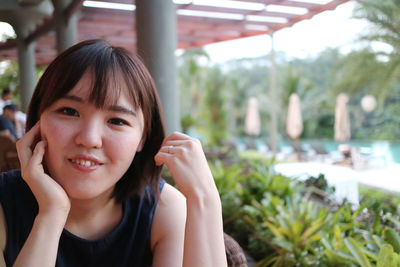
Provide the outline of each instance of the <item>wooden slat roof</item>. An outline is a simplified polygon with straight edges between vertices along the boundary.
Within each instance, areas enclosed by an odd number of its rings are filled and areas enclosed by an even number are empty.
[[[196,0],[184,4],[175,4],[177,13],[178,48],[186,49],[203,46],[207,44],[269,33],[291,26],[300,21],[311,18],[315,15],[327,10],[333,10],[339,5],[350,0],[239,0],[228,0],[232,2],[245,2],[249,4],[262,4],[262,10],[251,10],[224,6],[224,7],[196,4]],[[106,39],[114,45],[122,46],[132,51],[136,51],[135,15],[135,11],[120,10],[88,7],[83,4],[83,0],[73,0],[68,12],[77,11],[81,12],[78,29],[79,40],[98,38]],[[29,38],[34,39],[38,37],[36,48],[36,60],[39,65],[48,64],[56,55],[56,47],[53,17],[49,17],[31,33]],[[0,45],[0,61],[5,59],[16,60],[17,56],[15,40],[8,40]],[[295,7],[305,9],[303,14],[295,14],[291,12],[275,11],[268,11],[268,4],[283,7]],[[107,2],[131,4],[133,0],[96,0],[100,2]],[[269,21],[273,19],[278,21]]]

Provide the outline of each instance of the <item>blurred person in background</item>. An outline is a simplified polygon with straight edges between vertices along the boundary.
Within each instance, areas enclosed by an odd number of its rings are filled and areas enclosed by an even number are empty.
[[[17,134],[19,127],[20,129],[20,124],[17,120],[17,116],[16,116],[18,109],[16,105],[12,104],[7,104],[9,105],[4,106],[2,115],[0,115],[0,133],[1,133],[10,137],[15,141],[16,140],[20,138]]]
[[[11,104],[12,104],[13,92],[8,88],[4,88],[2,92],[2,94],[0,100],[0,116],[3,112],[3,109],[6,105]]]

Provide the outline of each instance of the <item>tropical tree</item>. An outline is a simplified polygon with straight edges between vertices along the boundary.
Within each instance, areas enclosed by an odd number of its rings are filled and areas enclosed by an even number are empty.
[[[201,125],[198,129],[202,135],[206,137],[206,140],[209,145],[217,145],[221,144],[223,140],[227,138],[227,114],[226,105],[227,99],[226,95],[227,93],[226,80],[220,69],[216,67],[208,68],[207,79],[204,84],[205,96],[202,105],[202,109],[199,122]]]
[[[180,93],[181,124],[184,131],[186,131],[191,127],[195,125],[200,112],[202,99],[204,96],[204,90],[203,90],[206,71],[209,58],[208,54],[201,48],[186,50],[182,55],[178,57],[178,71],[179,77],[178,81]]]
[[[340,92],[345,91],[351,94],[356,94],[361,92],[365,94],[370,93],[378,97],[379,103],[382,105],[389,94],[389,91],[394,89],[392,85],[400,80],[400,0],[365,0],[363,1],[357,1],[358,5],[354,12],[354,17],[368,21],[370,25],[369,30],[360,37],[360,41],[364,41],[368,46],[362,50],[351,53],[337,67],[337,82],[334,92]],[[390,48],[386,51],[379,51],[372,49],[372,45],[377,42],[384,43]]]

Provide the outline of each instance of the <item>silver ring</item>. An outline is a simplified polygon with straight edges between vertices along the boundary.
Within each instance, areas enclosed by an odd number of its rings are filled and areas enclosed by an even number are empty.
[[[171,149],[172,151],[173,146],[171,145],[172,146],[168,146],[167,149],[167,153],[170,153]]]

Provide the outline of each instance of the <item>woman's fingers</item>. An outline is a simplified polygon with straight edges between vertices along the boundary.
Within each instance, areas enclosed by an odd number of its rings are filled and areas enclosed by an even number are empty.
[[[31,129],[25,134],[22,138],[18,140],[16,144],[18,156],[21,164],[22,169],[27,166],[31,157],[32,157],[32,146],[37,139],[40,134],[39,122]]]
[[[169,161],[176,159],[178,155],[182,155],[186,152],[188,152],[193,149],[194,142],[195,143],[199,141],[197,140],[189,137],[185,135],[185,139],[176,139],[177,135],[174,135],[175,139],[170,140],[170,136],[164,140],[163,144],[155,158],[156,162],[156,165],[167,164],[168,166]],[[180,156],[181,160],[185,158]]]
[[[47,143],[46,141],[41,141],[36,144],[33,154],[31,158],[30,163],[33,167],[38,167],[36,166],[42,165],[43,158],[45,153],[45,150]]]
[[[210,192],[215,192],[215,186],[214,181],[201,145],[200,141],[181,133],[174,133],[165,139],[161,148],[154,158],[157,165],[166,164],[166,165],[171,173],[174,180],[183,194],[187,197],[197,195],[195,194],[206,195]]]

